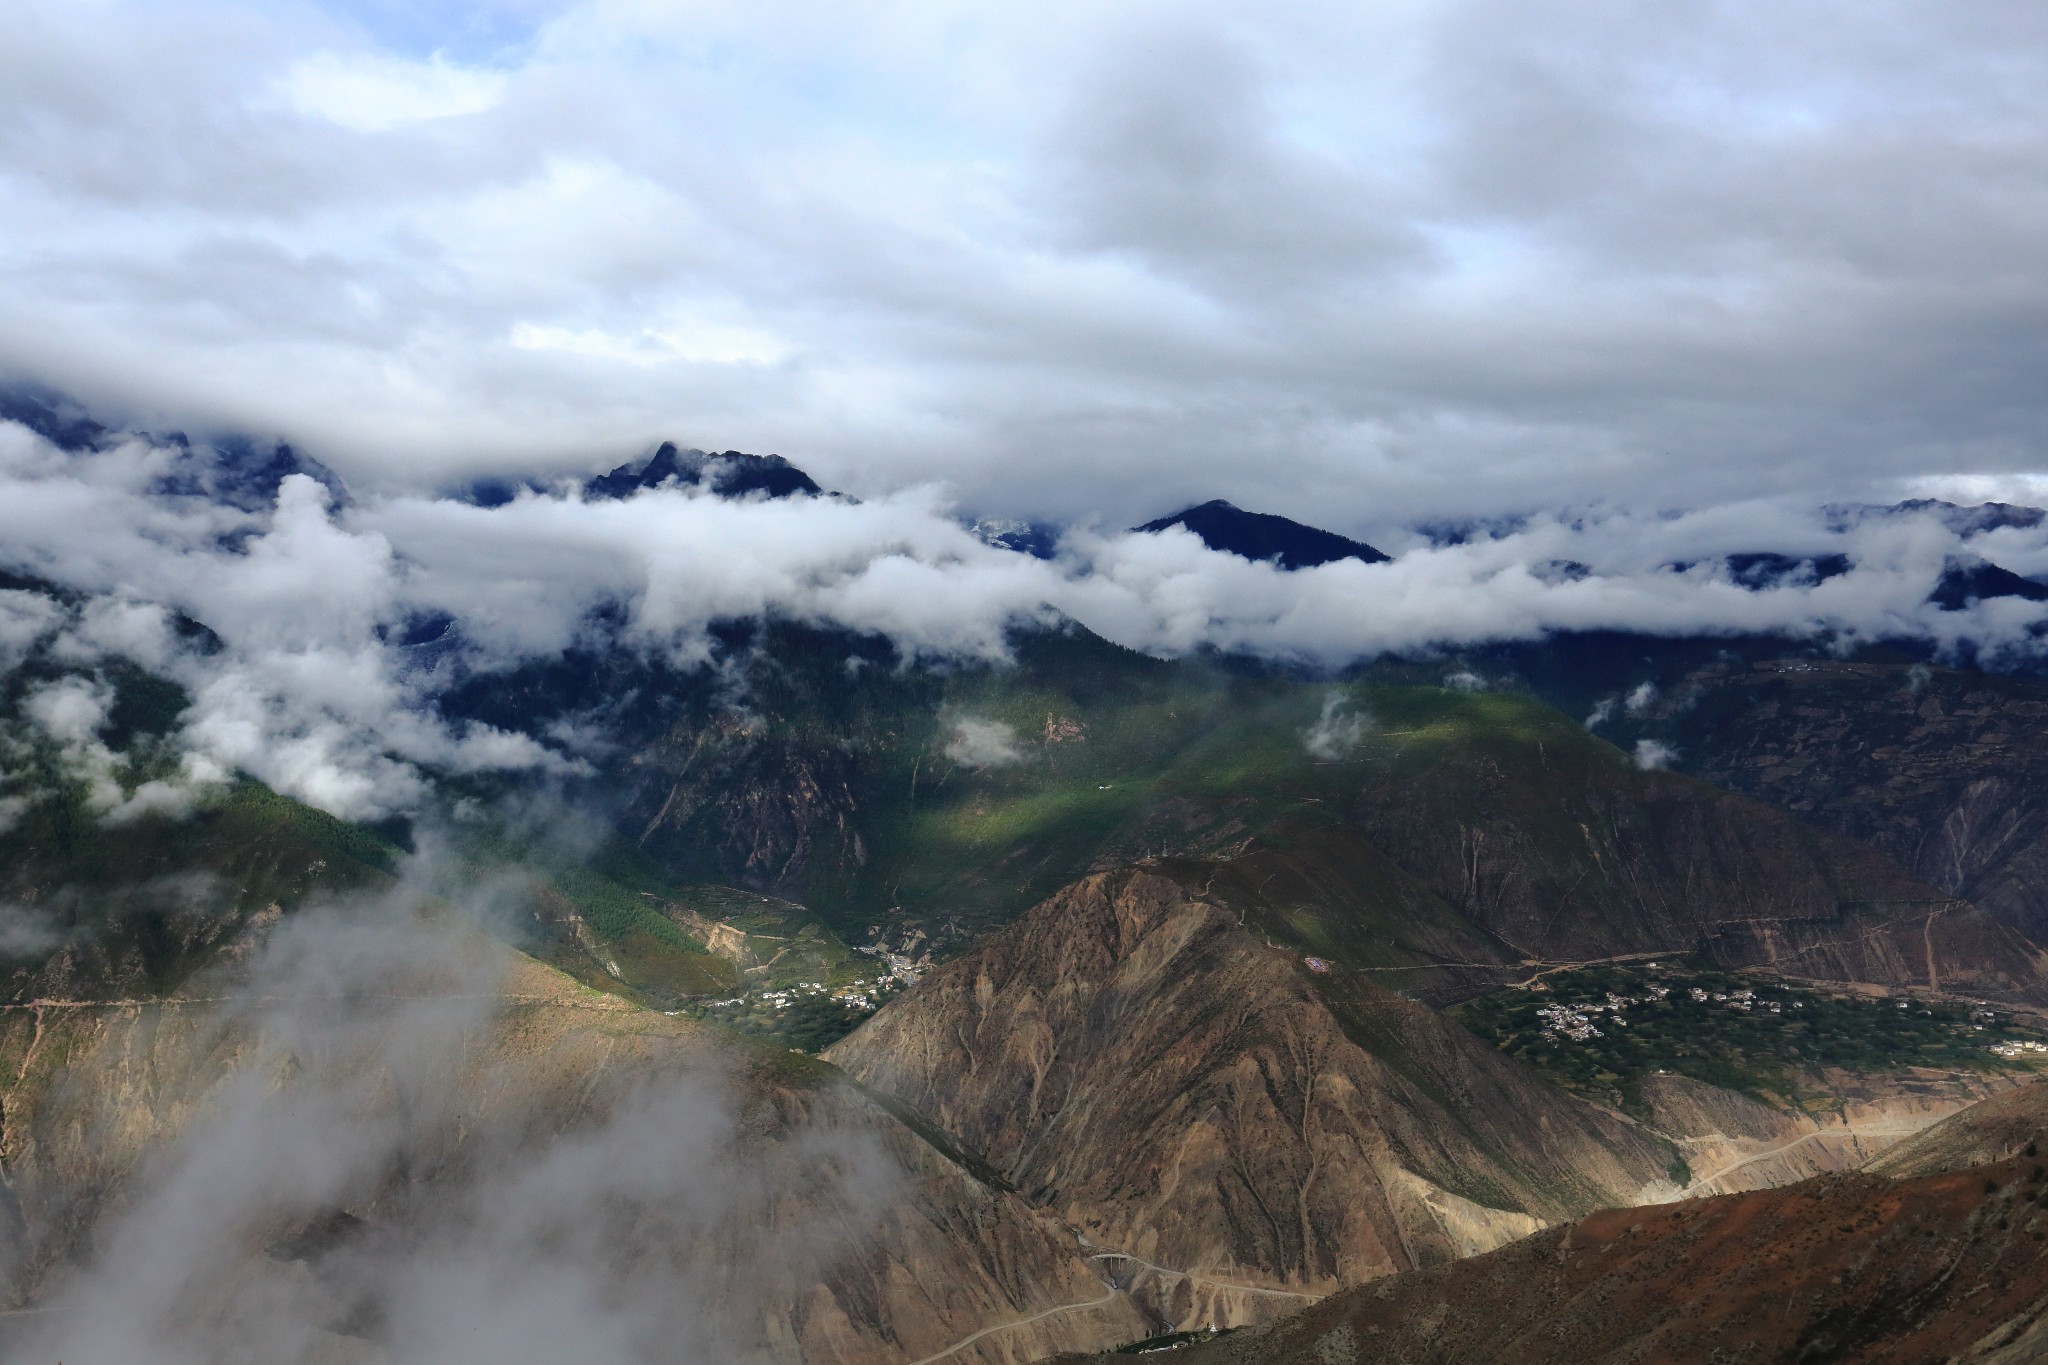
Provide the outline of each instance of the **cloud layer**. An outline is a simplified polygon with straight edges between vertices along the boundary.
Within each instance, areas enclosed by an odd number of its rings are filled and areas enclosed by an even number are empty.
[[[2048,168],[2048,15],[2022,0],[1588,7],[1555,0],[1273,4],[822,5],[519,0],[475,6],[24,1],[0,26],[0,363],[186,426],[216,422],[300,439],[363,487],[604,460],[659,437],[788,454],[829,483],[864,495],[943,477],[979,512],[1139,519],[1217,495],[1357,533],[1410,517],[1585,503],[1690,507],[1765,494],[1841,497],[1908,482],[1996,495],[2038,487],[2048,313],[2037,255]]]
[[[105,819],[171,809],[238,770],[340,816],[363,819],[419,808],[436,773],[526,772],[566,778],[584,770],[560,737],[447,721],[435,702],[453,684],[580,646],[645,655],[685,669],[714,662],[716,623],[766,616],[888,637],[904,659],[1003,661],[1014,627],[1073,619],[1121,644],[1163,656],[1214,647],[1324,665],[1592,628],[1671,634],[1780,633],[1852,643],[1886,637],[2034,657],[2048,604],[2003,597],[1944,612],[1927,599],[1949,563],[1981,555],[2021,572],[2048,571],[2048,525],[1960,534],[1935,510],[1842,518],[1769,501],[1666,517],[1602,511],[1536,519],[1450,545],[1412,536],[1389,563],[1342,561],[1295,572],[1211,551],[1184,529],[1148,534],[1070,530],[1048,560],[984,544],[937,491],[921,487],[861,502],[832,497],[734,500],[670,485],[621,500],[584,501],[575,490],[525,494],[494,509],[427,495],[372,496],[339,508],[310,476],[285,477],[270,509],[242,510],[187,490],[212,451],[128,436],[81,455],[58,451],[22,427],[0,422],[0,567],[37,574],[64,592],[0,591],[0,664],[35,657],[69,675],[25,691],[14,745],[50,746]],[[179,680],[193,699],[149,774],[123,770],[104,741],[111,699],[101,673],[117,659]],[[1762,590],[1735,578],[1725,557],[1765,549],[1797,557],[1842,556],[1851,568],[1832,577],[1797,572]],[[1004,735],[992,723],[959,717],[955,759],[980,766],[1005,760]],[[1336,747],[1358,717],[1333,711],[1312,743]],[[445,622],[432,648],[406,644],[418,623]],[[0,770],[0,799],[23,799]]]

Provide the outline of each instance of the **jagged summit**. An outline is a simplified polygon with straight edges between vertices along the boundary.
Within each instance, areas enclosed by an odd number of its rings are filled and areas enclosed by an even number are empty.
[[[1959,535],[1966,537],[1996,529],[2030,529],[2039,525],[2048,514],[2039,508],[1996,502],[1967,506],[1934,499],[1912,499],[1893,505],[1889,510],[1902,513],[1927,512],[1934,514]]]
[[[823,489],[807,474],[778,455],[759,456],[731,450],[713,455],[699,450],[680,450],[673,442],[664,442],[647,461],[627,463],[585,483],[586,496],[595,499],[624,499],[643,489],[657,488],[672,481],[681,485],[702,486],[724,497],[743,497],[758,493],[769,498],[821,495]]]
[[[1363,542],[1275,515],[1245,511],[1219,498],[1133,528],[1140,533],[1154,533],[1178,526],[1195,533],[1209,549],[1259,561],[1277,561],[1282,569],[1296,570],[1348,559],[1371,563],[1387,562],[1391,557]]]

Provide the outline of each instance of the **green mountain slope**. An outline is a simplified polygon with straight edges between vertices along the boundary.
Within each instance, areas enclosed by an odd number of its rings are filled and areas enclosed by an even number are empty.
[[[1288,911],[1303,942],[1337,934],[1365,957],[1405,952],[1437,964],[1590,961],[1638,953],[1702,951],[1721,967],[1770,966],[1792,975],[2011,994],[2036,991],[2043,965],[2033,944],[1865,846],[1673,771],[1649,771],[1575,721],[1526,696],[1362,683],[1340,686],[1236,673],[1202,661],[1161,664],[1078,633],[1024,640],[1018,667],[851,682],[828,706],[783,675],[753,709],[681,724],[631,761],[636,803],[622,821],[643,853],[682,879],[746,886],[806,904],[850,943],[917,932],[957,941],[1002,923],[1080,875],[1154,855],[1214,857],[1345,830],[1359,837],[1310,878],[1322,888]],[[1441,999],[1500,979],[1497,973],[1467,980],[1438,966],[1431,982],[1408,982]],[[1305,908],[1316,898],[1348,908],[1335,917]]]

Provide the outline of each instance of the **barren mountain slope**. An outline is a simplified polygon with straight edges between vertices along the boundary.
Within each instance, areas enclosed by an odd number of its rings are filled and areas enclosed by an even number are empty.
[[[1766,1103],[1754,1097],[1675,1074],[1650,1077],[1640,1085],[1652,1128],[1672,1138],[1685,1156],[1692,1177],[1684,1188],[1688,1197],[1784,1186],[1816,1175],[1857,1169],[1931,1128],[2000,1094],[2014,1082],[2009,1076],[1917,1068],[1870,1074],[1829,1068],[1798,1075],[1801,1102]]]
[[[1770,968],[1790,975],[1894,985],[1916,985],[2030,999],[2044,998],[2044,957],[2037,946],[1973,906],[1923,882],[1869,846],[1809,826],[1780,810],[1670,771],[1643,771],[1554,712],[1521,700],[1496,698],[1456,719],[1424,713],[1425,728],[1401,740],[1383,764],[1361,763],[1343,811],[1348,822],[1403,871],[1523,957],[1555,961],[1700,948],[1720,966]]]
[[[2041,736],[2048,719],[2048,689],[2035,682],[1921,666],[1813,660],[1716,663],[1667,686],[1661,699],[1614,724],[1617,735],[1656,734],[1678,749],[1682,766],[1708,780],[1794,811],[1823,828],[1870,842],[1930,883],[2037,937],[2048,930],[2048,747]]]
[[[2036,1080],[1967,1108],[1871,1160],[1867,1169],[1892,1176],[1929,1175],[2010,1158],[2023,1153],[2031,1158],[2048,1151],[2048,1080]]]
[[[482,940],[447,975],[396,973],[374,1037],[260,998],[232,1005],[158,1002],[0,1012],[8,1215],[21,1268],[13,1292],[58,1306],[40,1322],[73,1343],[82,1323],[139,1319],[200,1358],[324,1359],[299,1330],[316,1323],[319,1350],[404,1351],[419,1327],[406,1283],[470,1255],[490,1273],[555,1274],[552,1258],[583,1247],[558,1275],[591,1291],[623,1325],[670,1340],[683,1359],[894,1364],[942,1350],[982,1329],[1108,1296],[1069,1233],[818,1063],[777,1051],[740,1052],[688,1024],[584,988]],[[1002,1363],[1143,1334],[1149,1320],[1120,1298],[987,1337],[952,1358]],[[342,1143],[334,1168],[316,1160],[279,1184],[275,1122],[296,1143]],[[164,1263],[147,1256],[170,1225],[185,1229]],[[504,1248],[472,1240],[511,1219]],[[171,1215],[207,1190],[191,1226]],[[174,1286],[158,1302],[146,1289],[169,1273]],[[80,1281],[77,1265],[97,1251],[101,1264]],[[508,1246],[530,1262],[493,1260]],[[299,1113],[330,1117],[295,1128]]]
[[[1098,1246],[1216,1279],[1318,1292],[1494,1246],[1547,1220],[1663,1187],[1673,1163],[1670,1147],[1619,1119],[1558,1093],[1418,1003],[1391,994],[1349,968],[1318,978],[1295,953],[1270,946],[1202,885],[1214,865],[1166,862],[1085,878],[936,973],[827,1054],[866,1084],[900,1098],[984,1157],[1025,1194],[1083,1229]]]
[[[1726,1361],[1973,1362],[2013,1365],[2041,1359],[2048,1342],[2048,1211],[2039,1164],[2024,1159],[1899,1182],[1862,1174],[1823,1177],[1796,1186],[1645,1209],[1604,1211],[1478,1258],[1352,1288],[1285,1321],[1177,1352],[1172,1359],[1191,1365],[1464,1365],[1480,1361],[1513,1361],[1520,1365],[1619,1365],[1650,1361],[1687,1365]]]

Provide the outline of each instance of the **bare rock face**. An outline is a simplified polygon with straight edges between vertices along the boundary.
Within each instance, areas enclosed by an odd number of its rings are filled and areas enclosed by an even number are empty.
[[[1230,1293],[1232,1285],[1315,1293],[1484,1250],[1558,1218],[1665,1189],[1672,1149],[1631,1124],[1553,1090],[1418,1004],[1376,988],[1364,974],[1312,973],[1297,956],[1267,945],[1202,888],[1203,864],[1157,864],[1085,878],[929,978],[827,1054],[864,1083],[913,1107],[983,1157],[1025,1196],[1082,1230],[1094,1244],[1189,1276],[1211,1299],[1207,1321],[1267,1318],[1285,1300]],[[1204,1320],[1191,1302],[1174,1320]]]
[[[603,1360],[896,1364],[937,1354],[994,1327],[948,1359],[1003,1363],[1145,1335],[1152,1321],[1110,1288],[1069,1231],[929,1130],[919,1131],[825,1065],[782,1052],[741,1052],[692,1025],[590,990],[491,943],[389,952],[350,969],[346,934],[280,974],[274,962],[219,997],[19,1009],[0,1015],[0,1094],[11,1300],[47,1310],[0,1321],[1,1345],[67,1358],[204,1361]]]

